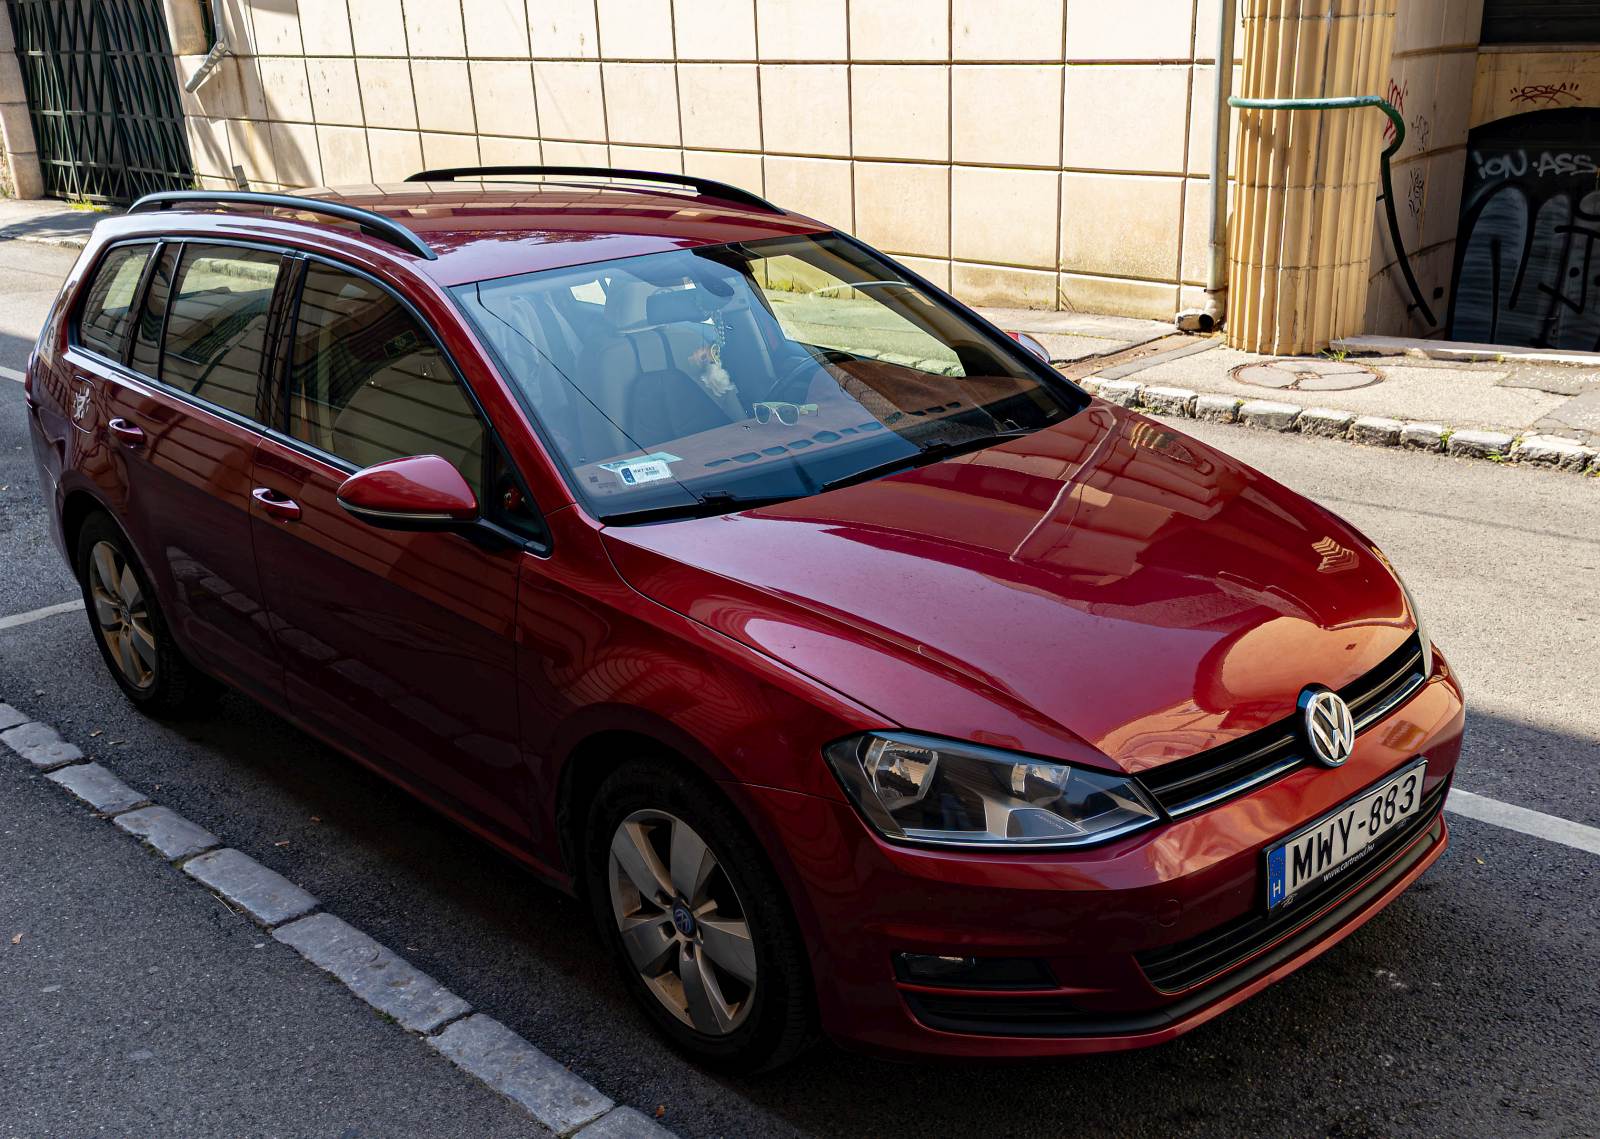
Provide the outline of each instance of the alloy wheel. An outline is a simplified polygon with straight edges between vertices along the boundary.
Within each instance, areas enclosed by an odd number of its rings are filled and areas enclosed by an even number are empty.
[[[157,648],[148,605],[133,569],[121,552],[111,542],[99,541],[92,548],[90,559],[90,591],[97,626],[119,671],[128,683],[141,690],[150,688],[156,681]]]
[[[612,910],[625,952],[644,983],[662,1005],[684,1023],[707,1035],[724,1036],[737,1030],[750,1013],[757,984],[756,955],[746,912],[728,875],[701,836],[683,820],[665,812],[640,809],[623,820],[612,836],[608,865]]]

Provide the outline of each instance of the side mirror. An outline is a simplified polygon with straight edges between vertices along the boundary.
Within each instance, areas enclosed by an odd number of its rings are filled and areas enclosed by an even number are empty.
[[[378,528],[410,531],[447,529],[479,518],[478,500],[464,478],[452,464],[438,455],[422,455],[391,460],[370,466],[348,477],[337,489],[338,503],[351,515]]]
[[[1007,334],[1020,345],[1048,365],[1051,361],[1050,353],[1036,338],[1024,332],[1007,330]]]

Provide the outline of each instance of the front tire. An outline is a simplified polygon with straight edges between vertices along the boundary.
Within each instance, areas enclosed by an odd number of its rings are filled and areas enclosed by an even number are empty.
[[[712,787],[664,762],[643,760],[626,763],[605,780],[593,799],[586,836],[585,880],[596,923],[611,949],[629,989],[658,1030],[676,1047],[705,1065],[740,1075],[778,1068],[804,1050],[815,1036],[808,957],[778,880],[742,820]]]
[[[98,512],[86,519],[78,535],[75,562],[91,629],[110,673],[129,700],[140,710],[155,716],[179,716],[210,708],[221,687],[190,664],[174,642],[148,578],[124,535],[108,515]]]

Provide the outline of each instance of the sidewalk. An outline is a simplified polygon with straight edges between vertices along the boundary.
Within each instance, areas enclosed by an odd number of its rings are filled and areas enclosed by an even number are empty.
[[[1210,419],[1365,443],[1445,452],[1459,456],[1535,463],[1600,474],[1600,353],[1530,353],[1520,349],[1358,336],[1342,343],[1354,350],[1286,361],[1227,348],[1220,335],[1188,336],[1165,322],[1107,315],[986,307],[979,310],[1002,328],[1034,336],[1062,371],[1113,402],[1167,416]],[[0,199],[0,236],[80,248],[103,213],[72,208],[64,202]]]

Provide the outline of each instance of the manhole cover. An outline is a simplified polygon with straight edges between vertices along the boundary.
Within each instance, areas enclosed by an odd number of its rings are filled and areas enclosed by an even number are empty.
[[[1360,388],[1380,382],[1383,377],[1371,368],[1345,361],[1302,359],[1280,359],[1236,366],[1230,373],[1235,380],[1244,384],[1282,390],[1317,391],[1334,391]]]

